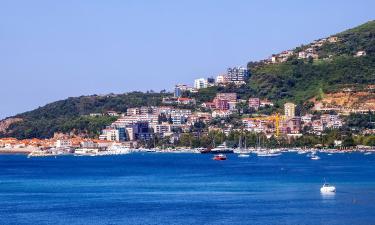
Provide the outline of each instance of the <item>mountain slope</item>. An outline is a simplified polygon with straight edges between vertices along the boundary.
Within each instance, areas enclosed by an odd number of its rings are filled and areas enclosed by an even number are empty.
[[[89,96],[74,97],[51,103],[37,109],[16,115],[3,121],[8,121],[16,117],[19,120],[9,125],[6,130],[2,132],[0,130],[0,136],[23,138],[48,138],[52,136],[54,132],[68,132],[72,130],[78,133],[85,133],[90,136],[96,136],[99,130],[112,122],[116,118],[110,117],[91,117],[85,116],[91,113],[104,113],[111,110],[123,112],[130,107],[134,107],[156,105],[160,105],[163,97],[169,94],[133,92],[127,94],[99,96],[95,95]]]

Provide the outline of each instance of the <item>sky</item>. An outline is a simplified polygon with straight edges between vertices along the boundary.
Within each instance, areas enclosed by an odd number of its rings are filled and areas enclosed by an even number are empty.
[[[375,1],[316,0],[312,1],[288,0],[281,1],[231,0],[183,0],[179,1],[155,0],[110,0],[106,1],[92,0],[66,0],[62,1],[38,0],[0,0],[0,94],[1,98],[0,111],[0,119],[39,107],[54,101],[76,96],[96,94],[121,93],[138,90],[172,90],[174,85],[178,83],[192,84],[194,79],[202,77],[211,77],[225,72],[229,66],[246,66],[247,62],[266,58],[275,53],[298,46],[361,24],[375,18]]]

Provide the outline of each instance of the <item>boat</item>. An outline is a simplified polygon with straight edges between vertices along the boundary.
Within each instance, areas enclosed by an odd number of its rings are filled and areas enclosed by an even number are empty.
[[[262,152],[257,152],[257,156],[260,157],[275,157],[281,155],[281,153],[272,152],[268,151],[260,151]]]
[[[369,152],[365,152],[364,155],[371,155],[373,153]]]
[[[205,154],[206,153],[210,153],[210,149],[202,147],[201,147],[194,149],[200,153]]]
[[[319,160],[321,158],[319,156],[315,155],[314,154],[311,158],[311,160]]]
[[[215,148],[211,149],[211,151],[210,152],[215,154],[218,153],[232,153],[234,152],[233,149],[227,147],[225,141],[223,144],[218,146]]]
[[[247,158],[251,155],[242,153],[237,156],[240,158]]]
[[[214,160],[220,161],[225,160],[227,159],[226,155],[222,154],[218,154],[214,156],[213,159]]]
[[[322,187],[320,189],[321,193],[335,193],[336,191],[336,187],[327,183],[324,183]]]

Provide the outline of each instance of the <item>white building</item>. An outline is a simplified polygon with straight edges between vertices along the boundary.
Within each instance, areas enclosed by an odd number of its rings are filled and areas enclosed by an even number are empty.
[[[355,56],[358,57],[367,55],[366,54],[366,52],[364,51],[358,51]]]
[[[70,139],[60,139],[58,140],[57,140],[55,144],[56,148],[64,148],[69,147],[73,144],[72,143]]]
[[[208,87],[208,83],[207,79],[203,78],[199,78],[199,79],[194,80],[194,88],[197,89],[207,88]]]
[[[216,83],[219,84],[223,84],[227,83],[228,79],[225,75],[218,75],[216,78]]]

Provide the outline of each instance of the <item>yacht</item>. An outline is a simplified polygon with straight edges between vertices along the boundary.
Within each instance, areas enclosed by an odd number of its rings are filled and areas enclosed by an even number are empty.
[[[227,147],[225,142],[221,145],[220,145],[215,148],[211,149],[211,153],[232,153],[234,152],[233,149]]]
[[[320,189],[321,193],[332,193],[336,192],[336,190],[335,186],[331,185],[327,183],[324,183],[322,187]]]

